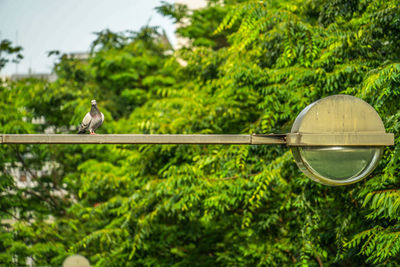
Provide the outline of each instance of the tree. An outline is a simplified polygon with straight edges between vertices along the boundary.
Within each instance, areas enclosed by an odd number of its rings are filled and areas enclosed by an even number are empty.
[[[0,70],[4,68],[5,65],[10,61],[9,57],[14,55],[16,57],[11,61],[14,62],[19,62],[22,58],[23,60],[23,56],[21,52],[22,51],[22,47],[18,46],[12,46],[12,42],[6,39],[0,41]]]
[[[5,185],[1,190],[8,198],[1,210],[13,215],[27,206],[25,214],[32,216],[2,231],[0,262],[22,264],[31,255],[36,265],[60,265],[67,255],[76,253],[85,254],[95,266],[183,266],[190,265],[255,266],[324,266],[396,265],[400,261],[398,231],[399,226],[398,147],[386,149],[381,163],[367,180],[345,187],[327,187],[311,181],[299,171],[289,151],[284,147],[275,146],[96,145],[20,146],[17,151],[5,154],[1,160]],[[398,93],[400,68],[398,41],[400,31],[399,8],[395,1],[328,1],[324,0],[286,1],[225,1],[224,6],[213,0],[206,8],[190,13],[184,8],[164,4],[159,11],[176,19],[189,18],[189,23],[178,31],[192,40],[192,46],[170,54],[157,29],[145,27],[140,33],[114,33],[107,30],[98,33],[88,61],[80,61],[63,55],[55,68],[59,78],[52,83],[29,80],[3,87],[1,99],[19,98],[19,102],[8,101],[8,108],[15,107],[1,123],[1,130],[9,133],[24,132],[41,132],[50,126],[57,132],[71,132],[88,108],[89,101],[96,96],[101,110],[106,116],[106,122],[100,130],[104,133],[287,133],[300,110],[312,102],[328,95],[344,93],[360,97],[374,106],[382,117],[388,132],[399,133]],[[56,174],[38,176],[41,185],[46,185],[50,193],[59,183],[66,192],[56,210],[42,204],[35,209],[22,193],[14,195],[15,182],[4,171],[8,165],[22,162],[16,153],[34,155],[25,165],[37,168],[50,161],[57,163]],[[31,124],[32,119],[44,116],[44,125]],[[183,66],[177,63],[177,58],[185,60],[187,64]],[[43,190],[38,194],[46,200],[47,191]],[[46,221],[51,214],[54,221]]]

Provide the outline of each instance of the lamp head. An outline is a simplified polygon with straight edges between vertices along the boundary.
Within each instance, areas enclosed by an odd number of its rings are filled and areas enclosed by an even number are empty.
[[[291,148],[296,163],[304,174],[317,182],[328,185],[344,185],[354,183],[368,176],[376,167],[382,154],[383,146],[392,144],[394,135],[385,133],[385,129],[381,119],[373,107],[359,98],[347,95],[334,95],[317,101],[306,107],[297,117],[288,136],[288,144]]]

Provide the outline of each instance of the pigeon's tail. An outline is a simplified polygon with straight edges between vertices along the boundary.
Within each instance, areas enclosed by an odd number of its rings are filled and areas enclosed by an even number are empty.
[[[78,129],[80,130],[76,133],[79,134],[84,134],[85,133],[85,129]]]

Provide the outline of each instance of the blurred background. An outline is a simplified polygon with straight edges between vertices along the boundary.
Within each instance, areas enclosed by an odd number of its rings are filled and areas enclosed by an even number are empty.
[[[364,0],[286,0],[100,1],[0,0],[0,134],[75,134],[94,98],[105,117],[104,124],[95,132],[101,134],[249,134],[288,133],[299,113],[308,105],[324,97],[337,94],[354,95],[372,105],[382,118],[386,131],[395,134],[395,146],[386,148],[377,168],[364,180],[348,186],[330,187],[319,184],[306,177],[297,167],[290,151],[284,146],[244,145],[97,145],[64,144],[43,145],[12,144],[0,146],[0,266],[61,266],[66,259],[83,257],[93,266],[400,266],[400,175],[400,7],[397,0],[374,1]]]

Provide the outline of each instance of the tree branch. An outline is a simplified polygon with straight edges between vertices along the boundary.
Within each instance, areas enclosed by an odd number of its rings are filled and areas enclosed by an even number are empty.
[[[322,261],[321,260],[319,256],[315,256],[315,258],[319,265],[319,267],[323,267],[324,266]]]
[[[15,148],[15,146],[11,146],[15,152],[23,167],[32,177],[33,178],[36,180],[38,179],[37,175],[32,172],[28,167],[25,162],[22,156],[19,152],[18,149]]]
[[[214,181],[231,180],[236,179],[242,176],[238,175],[235,175],[237,176],[226,177],[220,178],[202,178],[210,181]],[[250,177],[255,176],[261,173],[262,172],[258,172],[258,173],[249,174],[247,175],[243,175],[246,177]]]

